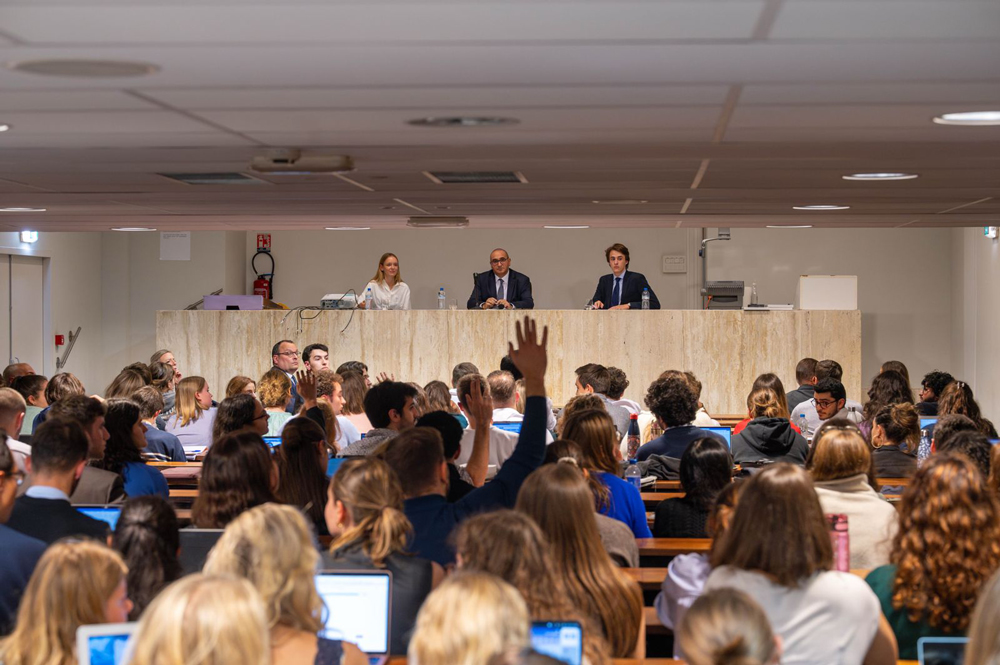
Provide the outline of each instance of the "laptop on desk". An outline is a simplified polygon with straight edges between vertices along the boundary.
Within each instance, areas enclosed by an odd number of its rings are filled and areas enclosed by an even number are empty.
[[[370,665],[381,665],[388,660],[390,647],[391,599],[392,577],[390,571],[345,571],[325,570],[315,575],[317,590],[324,603],[324,627],[320,632],[321,637],[346,641],[354,644],[369,657]]]
[[[138,624],[134,622],[129,623],[85,625],[79,627],[76,632],[77,654],[77,662],[81,665],[124,665],[128,662],[131,651],[130,639],[135,632]]]
[[[180,551],[178,557],[179,562],[185,575],[201,572],[210,551],[223,534],[224,529],[211,529],[185,528],[179,530],[179,537]]]
[[[74,506],[79,512],[91,518],[107,523],[111,531],[114,531],[121,514],[122,505],[90,505],[80,504]]]
[[[731,442],[732,430],[728,427],[702,427],[701,429],[714,433],[722,438],[731,450]]]

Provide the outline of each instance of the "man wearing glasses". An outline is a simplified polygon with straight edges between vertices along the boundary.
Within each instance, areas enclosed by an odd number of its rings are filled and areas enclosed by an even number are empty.
[[[498,248],[493,251],[490,256],[491,271],[475,274],[474,289],[467,303],[467,309],[533,309],[534,305],[532,297],[530,279],[525,275],[510,269],[511,260],[506,250]]]
[[[297,413],[303,402],[297,391],[297,386],[295,373],[299,366],[299,352],[295,343],[289,340],[281,340],[272,347],[272,355],[273,369],[277,369],[285,373],[292,382],[292,398],[286,410],[293,415]]]
[[[791,421],[801,429],[801,423],[804,417],[806,428],[802,430],[802,435],[811,440],[813,434],[822,423],[833,418],[846,418],[858,425],[863,419],[861,409],[847,399],[845,388],[839,380],[832,378],[824,378],[815,385],[813,399],[803,402],[796,407],[791,415]]]

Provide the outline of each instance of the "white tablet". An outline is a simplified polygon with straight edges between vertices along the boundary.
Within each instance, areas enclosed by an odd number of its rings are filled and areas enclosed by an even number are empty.
[[[87,625],[78,627],[76,635],[77,643],[77,658],[79,665],[125,665],[131,653],[131,645],[130,640],[137,628],[137,622],[127,623]]]

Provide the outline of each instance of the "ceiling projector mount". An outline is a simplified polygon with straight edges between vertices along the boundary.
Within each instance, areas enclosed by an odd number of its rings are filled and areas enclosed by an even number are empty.
[[[263,154],[253,157],[250,166],[251,170],[260,173],[268,173],[290,175],[335,174],[354,171],[354,163],[352,158],[348,155],[327,154],[296,149],[281,149],[268,151]]]

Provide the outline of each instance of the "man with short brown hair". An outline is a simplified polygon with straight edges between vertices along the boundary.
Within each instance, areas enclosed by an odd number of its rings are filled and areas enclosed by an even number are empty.
[[[621,243],[615,243],[605,250],[606,259],[613,273],[601,277],[592,300],[593,309],[615,309],[622,310],[642,308],[642,297],[644,290],[649,292],[649,309],[660,309],[660,303],[644,275],[627,271],[630,261],[629,249]]]

